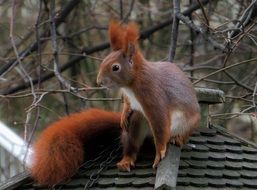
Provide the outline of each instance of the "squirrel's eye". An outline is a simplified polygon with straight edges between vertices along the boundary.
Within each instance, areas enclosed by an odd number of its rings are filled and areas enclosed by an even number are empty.
[[[116,72],[120,71],[120,65],[118,64],[113,64],[112,67],[112,71]]]

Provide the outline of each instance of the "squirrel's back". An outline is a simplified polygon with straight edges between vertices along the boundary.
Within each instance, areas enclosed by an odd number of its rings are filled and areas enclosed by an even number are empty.
[[[140,75],[141,80],[146,84],[154,86],[158,90],[157,95],[162,97],[166,102],[170,102],[171,105],[176,104],[176,106],[184,106],[188,108],[190,107],[195,111],[199,112],[199,106],[196,95],[195,91],[191,82],[186,75],[176,64],[169,62],[149,62],[146,64],[144,64],[145,69],[142,69],[142,73]],[[147,78],[143,80],[142,78]],[[154,79],[151,77],[154,76]]]

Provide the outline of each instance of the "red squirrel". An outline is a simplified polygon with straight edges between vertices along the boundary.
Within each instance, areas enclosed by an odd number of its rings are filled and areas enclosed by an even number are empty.
[[[165,156],[166,146],[169,141],[175,140],[177,145],[182,146],[193,128],[196,127],[199,120],[199,108],[193,87],[182,71],[174,63],[160,62],[154,63],[145,60],[140,51],[137,44],[138,36],[138,30],[136,25],[132,23],[124,26],[114,21],[109,24],[109,37],[112,51],[104,60],[100,67],[97,82],[107,87],[112,87],[116,86],[121,87],[124,94],[124,104],[122,113],[110,112],[98,109],[91,109],[79,113],[75,113],[62,118],[45,129],[33,146],[32,163],[30,169],[32,177],[41,184],[49,185],[50,186],[62,181],[69,179],[78,169],[85,159],[90,158],[90,155],[94,156],[94,148],[96,143],[107,142],[121,135],[121,142],[123,146],[123,157],[121,161],[117,163],[119,169],[129,171],[131,166],[134,166],[137,154],[145,138],[152,133],[153,135],[156,148],[156,155],[153,167],[156,167],[160,160]],[[150,128],[141,123],[145,121],[143,117],[147,118]]]
[[[83,161],[91,157],[95,156],[97,144],[107,144],[114,139],[120,136],[120,127],[121,113],[106,111],[98,109],[88,109],[88,110],[70,115],[62,118],[58,121],[52,124],[42,132],[38,139],[33,146],[32,161],[32,165],[30,168],[31,175],[35,180],[41,184],[52,186],[53,185],[68,179],[76,172]]]
[[[153,168],[156,168],[161,159],[165,158],[167,143],[174,141],[176,145],[181,146],[185,143],[191,132],[198,125],[200,118],[200,110],[195,91],[190,81],[179,67],[173,63],[167,62],[155,62],[147,61],[142,54],[138,46],[138,39],[139,37],[137,24],[131,23],[123,26],[116,21],[111,21],[108,30],[110,43],[112,51],[101,63],[97,78],[97,83],[104,87],[111,88],[116,87],[121,88],[123,94],[125,98],[121,119],[122,133],[122,142],[124,149],[123,158],[117,165],[120,170],[125,170],[130,171],[130,167],[134,166],[137,154],[146,136],[152,134],[154,141],[156,153]],[[151,132],[146,128],[130,125],[129,130],[126,126],[127,121],[132,114],[139,116],[133,116],[140,118],[140,114],[144,116],[148,122]]]

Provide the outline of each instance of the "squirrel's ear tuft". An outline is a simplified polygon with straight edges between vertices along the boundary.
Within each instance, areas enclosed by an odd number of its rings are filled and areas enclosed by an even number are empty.
[[[115,51],[123,48],[124,44],[125,37],[124,39],[125,33],[124,28],[118,21],[114,20],[110,21],[108,30],[109,36],[109,38],[111,49]]]
[[[124,53],[130,56],[131,56],[131,53],[135,53],[136,45],[137,47],[137,42],[139,38],[138,25],[132,22],[130,23],[128,23],[126,27],[124,47],[123,46]]]

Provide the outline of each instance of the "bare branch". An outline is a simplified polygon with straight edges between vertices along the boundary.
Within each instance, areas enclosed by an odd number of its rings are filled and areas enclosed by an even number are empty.
[[[179,19],[187,25],[187,26],[191,28],[195,31],[199,33],[207,40],[216,48],[224,52],[228,52],[227,51],[226,47],[222,44],[219,43],[210,36],[200,27],[194,24],[189,18],[185,16],[181,13],[178,13],[177,16],[178,20]]]
[[[180,1],[178,0],[173,0],[173,21],[172,26],[171,39],[171,43],[169,51],[169,56],[168,60],[169,62],[173,62],[175,55],[177,43],[178,30],[179,26],[179,20],[176,16],[179,12],[180,14]]]
[[[255,98],[256,100],[257,92],[257,82],[256,82],[254,90],[252,96],[252,103],[255,110],[255,117],[257,117],[257,108]]]
[[[236,66],[244,64],[255,61],[257,60],[257,58],[253,58],[253,59],[246,60],[236,63],[220,69],[209,74],[199,79],[193,83],[194,85],[198,83],[204,79],[214,75],[218,73],[226,70]],[[253,91],[252,89],[251,91]]]
[[[16,45],[14,39],[13,33],[14,27],[14,18],[16,10],[16,0],[13,0],[12,3],[12,13],[10,19],[10,33],[9,35],[12,46],[18,62],[18,65],[22,72],[29,81],[30,86],[32,95],[34,99],[32,105],[35,102],[37,98],[34,91],[34,85],[32,81],[32,79],[24,68],[23,68],[21,60],[19,56],[18,49],[17,51]],[[24,140],[27,141],[28,135],[28,130],[30,119],[32,114],[30,109],[27,113],[26,118],[26,120],[24,126]]]
[[[50,26],[51,36],[52,46],[54,61],[53,59],[54,69],[54,73],[55,75],[58,79],[61,84],[65,87],[70,90],[75,91],[75,88],[70,85],[61,75],[59,71],[59,55],[58,57],[59,52],[58,48],[56,35],[55,14],[55,0],[52,0],[50,4],[50,12],[51,28]]]
[[[197,0],[198,4],[199,4],[205,19],[206,24],[205,22],[205,24],[207,27],[208,30],[209,28],[209,21],[206,13],[203,6],[201,1],[199,0]]]
[[[60,13],[55,22],[57,27],[58,26],[65,20],[65,19],[73,9],[81,0],[73,0],[68,2]],[[0,78],[4,77],[4,75],[14,68],[18,63],[19,61],[16,59],[14,59],[0,67]],[[23,59],[30,54],[38,49],[38,44],[39,43],[35,42],[30,45],[23,51],[19,54],[19,58],[20,57]],[[48,36],[49,32],[49,29],[47,29],[39,36],[44,37]]]
[[[142,40],[146,39],[156,32],[168,26],[172,23],[173,19],[171,18],[169,19],[162,21],[164,22],[159,22],[158,24],[151,26],[145,29],[140,32],[140,39]],[[90,48],[86,47],[83,48],[82,53],[82,54],[87,55],[104,50],[110,47],[108,42],[104,42],[104,43],[99,44]],[[80,56],[74,56],[59,68],[60,72],[64,71],[74,65],[80,63],[78,62],[82,60],[86,57]],[[23,89],[26,89],[29,85],[28,83],[24,83],[16,86],[12,88],[6,90],[2,92],[1,93],[5,95],[7,94],[11,94]],[[183,15],[187,16],[193,12],[194,11],[200,8],[199,4],[193,4],[184,11],[183,10]],[[53,73],[48,73],[50,74],[46,74],[41,78],[41,82],[45,81],[55,76]],[[210,0],[202,0],[202,4],[205,5],[210,2],[208,1]],[[38,83],[38,79],[33,79],[33,84],[34,84]],[[1,74],[1,70],[0,68],[0,72]]]

